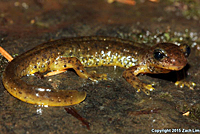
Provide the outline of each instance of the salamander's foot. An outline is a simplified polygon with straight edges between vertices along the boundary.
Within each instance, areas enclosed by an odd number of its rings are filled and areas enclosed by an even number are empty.
[[[140,89],[137,89],[137,92],[141,92],[139,91],[142,90],[146,95],[150,95],[150,92],[156,89],[152,86],[153,85],[147,84],[149,85],[143,84],[143,87]]]
[[[43,79],[44,77],[44,75],[39,72],[37,72],[33,74],[40,79]]]
[[[141,72],[139,71],[143,72],[145,70],[146,66],[143,67],[139,66],[133,66],[135,67],[131,67],[129,68],[123,72],[123,76],[128,83],[132,85],[136,90],[137,88],[137,92],[140,92],[142,90],[146,95],[150,95],[150,92],[156,89],[150,84],[147,84],[143,83],[139,78],[138,80],[137,74]]]
[[[107,80],[107,74],[97,74],[96,71],[93,71],[89,72],[90,77],[89,75],[89,78],[90,80],[95,81]]]
[[[189,89],[194,90],[194,89],[196,85],[196,83],[189,81],[181,80],[183,81],[179,81],[175,82],[175,85],[180,88],[183,88],[185,86],[189,87]]]

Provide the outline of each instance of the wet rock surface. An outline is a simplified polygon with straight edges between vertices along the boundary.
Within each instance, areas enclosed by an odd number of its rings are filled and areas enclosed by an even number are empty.
[[[80,78],[71,70],[59,75],[49,77],[42,80],[32,76],[22,78],[28,83],[40,85],[58,89],[72,89],[83,90],[87,92],[86,100],[77,105],[73,106],[80,115],[90,123],[90,130],[80,121],[65,111],[64,107],[48,107],[36,106],[20,101],[9,94],[0,82],[0,133],[93,133],[150,133],[156,130],[160,130],[183,131],[183,129],[200,131],[200,115],[199,94],[200,96],[199,84],[200,80],[199,75],[200,60],[199,43],[199,23],[198,14],[189,14],[190,4],[178,1],[173,3],[168,1],[155,3],[148,1],[137,1],[136,5],[131,5],[115,2],[110,4],[106,1],[98,0],[94,1],[90,0],[83,1],[79,0],[68,1],[62,0],[56,2],[52,0],[46,1],[30,1],[26,0],[22,1],[16,1],[12,0],[8,2],[6,1],[0,1],[0,8],[2,11],[0,21],[0,29],[1,46],[8,51],[11,55],[21,54],[39,44],[54,39],[69,37],[99,35],[117,37],[132,40],[149,45],[153,45],[159,42],[172,42],[177,44],[186,43],[191,46],[192,51],[188,59],[189,65],[183,70],[187,72],[186,80],[197,83],[195,90],[191,90],[185,86],[182,90],[174,85],[176,73],[157,75],[140,75],[139,78],[149,83],[155,83],[156,90],[148,96],[141,92],[139,93],[124,80],[121,75],[124,69],[120,68],[107,67],[87,68],[88,72],[95,70],[99,73],[104,73],[108,74],[108,80],[95,83]],[[1,75],[7,63],[5,59],[1,56]],[[182,115],[189,111],[189,116]],[[197,0],[195,4],[199,4]]]

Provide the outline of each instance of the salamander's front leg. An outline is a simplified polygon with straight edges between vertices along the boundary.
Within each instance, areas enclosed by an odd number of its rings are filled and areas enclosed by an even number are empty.
[[[93,71],[90,73],[89,73],[85,70],[83,65],[82,64],[79,60],[78,58],[74,57],[59,57],[61,58],[56,58],[56,60],[51,64],[49,68],[51,69],[49,70],[62,70],[71,68],[75,70],[78,75],[82,78],[89,79],[93,81],[104,80],[108,77],[107,76],[106,74],[97,74],[95,73],[97,72]]]
[[[147,68],[145,67],[137,66],[133,66],[135,67],[131,67],[126,70],[123,72],[123,76],[126,80],[129,83],[135,88],[136,88],[138,92],[141,90],[146,94],[148,95],[151,93],[148,91],[152,91],[155,89],[151,86],[153,85],[147,84],[146,84],[140,81],[137,77],[138,74],[140,73],[144,73],[149,72]]]

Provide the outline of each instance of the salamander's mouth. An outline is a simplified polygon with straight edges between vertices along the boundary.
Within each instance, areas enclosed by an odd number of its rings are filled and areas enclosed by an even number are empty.
[[[175,70],[175,71],[183,69],[185,66],[186,65],[182,66],[171,66],[161,67],[168,70]]]

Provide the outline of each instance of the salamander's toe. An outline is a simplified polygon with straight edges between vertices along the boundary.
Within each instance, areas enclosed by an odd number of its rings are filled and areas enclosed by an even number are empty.
[[[150,95],[150,92],[156,89],[151,85],[150,84],[148,85],[144,85],[142,89],[142,90],[146,95]],[[141,91],[139,90],[141,89],[137,90],[137,91]]]
[[[195,86],[196,88],[196,83],[189,81],[181,80],[183,81],[176,81],[175,84],[177,87],[182,88],[185,86],[189,87],[189,89],[194,90]]]
[[[107,80],[107,74],[97,74],[96,71],[93,71],[89,73],[90,75],[89,79],[93,81],[96,81]]]

